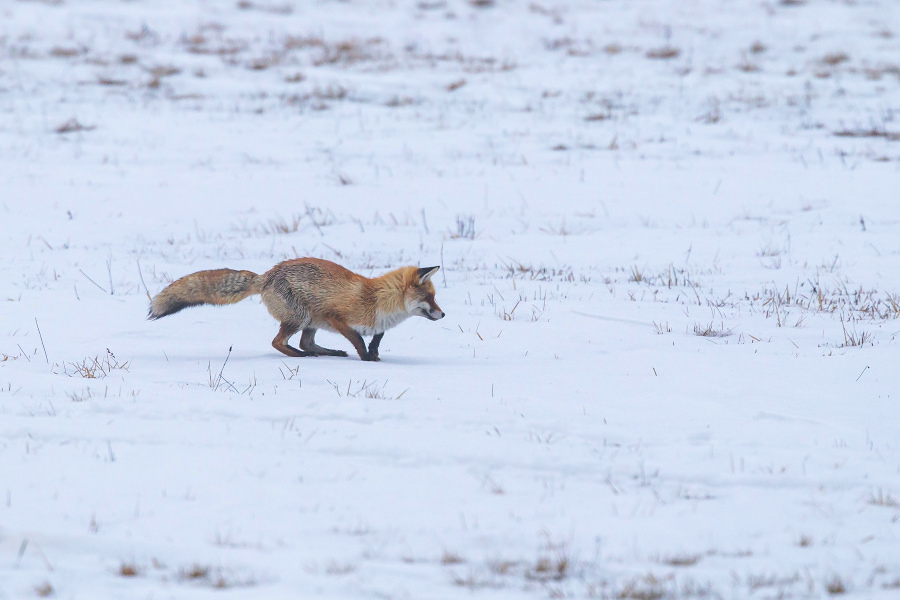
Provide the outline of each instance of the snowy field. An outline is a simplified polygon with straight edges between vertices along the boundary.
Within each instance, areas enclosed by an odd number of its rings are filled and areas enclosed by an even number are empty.
[[[900,575],[900,4],[891,0],[693,0],[662,2],[618,0],[317,0],[2,0],[0,15],[0,599],[517,598],[899,598]],[[302,256],[324,257],[370,277],[407,264],[444,267],[434,278],[445,320],[413,319],[386,333],[379,364],[348,358],[288,359],[269,346],[279,327],[256,298],[228,307],[200,307],[154,322],[145,320],[149,298],[175,278],[203,269],[227,267],[262,273],[281,260]],[[322,332],[320,344],[353,351],[346,339]]]

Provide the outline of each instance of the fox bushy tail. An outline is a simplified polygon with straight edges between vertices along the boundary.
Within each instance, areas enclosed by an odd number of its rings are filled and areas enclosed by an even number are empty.
[[[226,269],[218,269],[197,272],[181,278],[173,282],[152,299],[148,317],[155,320],[175,313],[187,307],[204,304],[222,305],[235,303],[261,292],[263,278],[251,271]]]

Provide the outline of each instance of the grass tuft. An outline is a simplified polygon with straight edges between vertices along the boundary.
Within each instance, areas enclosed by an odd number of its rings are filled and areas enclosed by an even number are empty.
[[[661,580],[655,577],[651,572],[644,576],[639,576],[627,582],[619,589],[614,593],[613,597],[620,600],[660,600],[666,596],[666,590]]]
[[[842,52],[836,52],[834,53],[830,53],[824,56],[822,60],[823,63],[829,66],[836,66],[848,61],[849,57],[846,53]]]
[[[665,323],[653,321],[653,325],[655,333],[659,335],[667,333],[671,333],[672,330],[667,321]]]
[[[703,555],[697,554],[678,554],[666,557],[661,560],[662,563],[667,565],[679,567],[684,567],[696,565],[701,559]]]
[[[650,59],[674,59],[681,55],[681,51],[679,48],[669,45],[649,50],[646,52],[645,56]]]
[[[693,331],[695,335],[703,337],[726,337],[732,335],[732,329],[726,329],[723,322],[717,327],[712,320],[709,324],[705,324],[697,322],[693,326]]]
[[[462,239],[475,240],[475,220],[473,216],[456,215],[456,227],[455,231],[451,231],[450,236],[453,239]]]
[[[900,502],[889,493],[885,493],[880,489],[875,493],[871,494],[868,502],[870,505],[894,508],[900,508]]]
[[[55,132],[59,134],[75,133],[85,131],[91,131],[97,128],[93,125],[85,125],[80,123],[77,119],[73,118],[66,121],[54,129]]]
[[[398,400],[402,398],[409,389],[409,387],[396,396],[390,396],[384,391],[388,382],[386,379],[379,387],[377,380],[370,382],[366,379],[361,383],[357,380],[355,383],[349,379],[346,388],[330,380],[326,379],[338,395],[339,397],[375,399],[382,400]]]
[[[187,569],[182,569],[180,572],[181,577],[185,579],[202,579],[208,577],[211,569],[207,566],[203,566],[198,564],[195,564]]]
[[[860,347],[866,344],[872,343],[874,336],[873,332],[863,330],[858,332],[855,327],[851,330],[848,330],[842,316],[841,321],[844,337],[844,347]]]
[[[541,557],[536,562],[526,573],[526,578],[541,581],[559,581],[567,577],[571,568],[571,562],[567,554],[563,553],[555,557]]]
[[[875,127],[868,129],[845,129],[836,131],[832,134],[838,137],[859,138],[883,138],[888,141],[900,141],[900,133],[894,132],[890,132],[883,128],[876,128]]]
[[[63,364],[63,370],[65,374],[71,377],[76,375],[88,379],[102,379],[107,377],[116,371],[129,371],[130,361],[120,362],[112,352],[107,348],[105,357],[96,356],[92,358],[88,357],[79,362],[71,362]],[[68,372],[71,367],[72,372]]]
[[[839,576],[835,575],[825,582],[825,588],[829,595],[842,595],[847,592],[847,588],[842,579]]]

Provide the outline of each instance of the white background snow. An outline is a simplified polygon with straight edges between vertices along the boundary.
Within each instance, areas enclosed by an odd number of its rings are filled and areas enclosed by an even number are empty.
[[[4,0],[0,13],[0,598],[677,598],[896,598],[900,593],[900,346],[900,4],[874,1],[380,0],[318,1]],[[435,278],[444,321],[411,320],[386,333],[379,364],[351,358],[287,359],[269,346],[278,327],[255,298],[234,306],[194,308],[156,322],[145,321],[148,299],[173,279],[209,267],[263,271],[297,255],[323,257],[370,276],[407,264],[444,266]],[[320,344],[352,350],[344,339],[323,332]]]

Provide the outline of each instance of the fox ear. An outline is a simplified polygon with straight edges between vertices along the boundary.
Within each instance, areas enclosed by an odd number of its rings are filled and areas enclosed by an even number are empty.
[[[433,267],[421,268],[418,269],[419,284],[423,284],[431,278],[440,268],[438,265]]]

